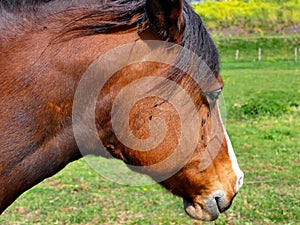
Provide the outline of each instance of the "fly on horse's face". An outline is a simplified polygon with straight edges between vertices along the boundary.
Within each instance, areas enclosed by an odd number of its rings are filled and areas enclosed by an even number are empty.
[[[201,220],[215,220],[219,214],[227,209],[243,183],[243,174],[238,165],[232,146],[221,119],[217,100],[223,87],[223,82],[219,74],[219,62],[217,50],[201,21],[186,1],[178,0],[115,0],[111,1],[87,0],[62,1],[54,0],[18,0],[14,1],[0,1],[0,80],[0,214],[4,211],[19,195],[44,179],[55,174],[70,162],[82,157],[85,153],[92,154],[109,154],[124,161],[131,169],[148,175],[174,194],[183,198],[185,211],[193,218]],[[104,60],[104,67],[113,70],[119,62],[136,57],[133,61],[121,67],[106,81],[103,74],[97,73],[100,77],[86,78],[87,71],[95,71],[93,65],[99,66],[101,55]],[[84,79],[90,85],[105,80],[101,90],[96,95],[90,91],[90,86],[83,86],[85,95],[77,97]],[[92,140],[89,135],[90,128],[85,121],[92,121],[97,131],[91,135],[102,141]],[[95,105],[90,109],[84,105],[95,97]],[[118,46],[131,46],[129,51],[122,52]],[[100,143],[106,148],[107,152],[97,152]],[[111,51],[115,53],[112,58],[105,58],[106,53]],[[137,142],[141,141],[148,147],[147,151]],[[130,107],[127,118],[122,115]],[[134,136],[129,145],[124,142]],[[118,100],[122,92],[125,100]],[[120,126],[121,136],[115,131]],[[145,99],[138,95],[149,94]],[[81,114],[76,111],[78,103]],[[158,141],[158,145],[153,145],[152,141]],[[167,47],[159,51],[165,43]],[[134,98],[135,104],[129,105]],[[156,45],[157,41],[164,44]],[[147,49],[147,55],[142,49]]]

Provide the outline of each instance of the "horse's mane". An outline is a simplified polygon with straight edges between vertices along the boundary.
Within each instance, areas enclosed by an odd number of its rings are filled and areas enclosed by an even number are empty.
[[[26,24],[27,20],[30,25],[35,24],[35,26],[39,25],[40,21],[46,21],[50,23],[58,20],[63,23],[60,24],[62,30],[57,31],[65,38],[73,38],[90,35],[94,35],[102,33],[114,32],[122,30],[128,30],[128,27],[133,27],[137,26],[145,21],[145,0],[70,0],[0,0],[0,30],[8,20],[9,25],[4,29],[12,30],[11,25],[14,25],[17,30],[21,27],[26,30]],[[34,26],[30,27],[33,32]]]
[[[135,27],[142,28],[147,26],[146,0],[0,0],[0,31],[8,31],[13,23],[5,21],[13,20],[17,24],[22,24],[21,27],[26,27],[24,20],[19,18],[26,18],[26,21],[33,21],[38,25],[40,21],[48,20],[49,22],[59,20],[64,16],[64,21],[58,31],[59,35],[56,38],[60,41],[65,41],[70,39],[103,33],[109,33],[129,30]],[[207,64],[214,74],[217,74],[219,69],[219,60],[218,53],[214,44],[204,26],[199,16],[192,10],[187,1],[184,1],[184,8],[183,15],[185,19],[185,27],[182,38],[181,45],[192,51],[201,57]],[[189,67],[191,59],[183,54],[180,58],[178,63],[184,67]],[[31,24],[31,30],[36,28]]]
[[[54,0],[0,0],[0,7],[3,11],[3,9],[7,11],[14,11],[19,10],[19,11],[25,8],[35,6],[52,1]]]

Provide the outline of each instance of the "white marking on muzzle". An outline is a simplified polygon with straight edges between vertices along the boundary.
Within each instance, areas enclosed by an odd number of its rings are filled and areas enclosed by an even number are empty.
[[[237,159],[234,152],[231,142],[226,131],[227,130],[223,130],[225,131],[225,136],[228,148],[229,157],[230,157],[232,163],[232,167],[237,177],[237,183],[236,181],[235,191],[238,192],[238,191],[241,187],[243,184],[244,173],[241,170],[238,164]]]
[[[217,106],[218,110],[218,114],[222,125],[226,141],[228,149],[228,153],[232,164],[232,168],[236,175],[237,179],[235,187],[235,192],[239,192],[238,191],[241,187],[243,184],[244,173],[241,170],[238,164],[236,156],[234,152],[233,147],[226,130],[224,125],[222,119],[219,108],[219,106]]]

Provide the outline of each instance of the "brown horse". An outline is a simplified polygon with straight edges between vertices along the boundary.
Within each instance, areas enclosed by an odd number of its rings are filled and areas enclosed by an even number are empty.
[[[224,85],[219,74],[219,64],[218,53],[201,20],[194,12],[187,2],[178,0],[161,1],[157,0],[111,0],[107,1],[93,0],[58,1],[40,0],[0,0],[0,7],[0,193],[0,213],[4,211],[18,196],[46,178],[52,176],[71,162],[80,158],[86,154],[112,156],[122,160],[133,170],[149,175],[172,193],[183,198],[186,212],[193,218],[203,220],[213,220],[230,206],[233,199],[243,182],[243,174],[239,168],[230,141],[223,125],[218,108],[217,99]],[[95,67],[101,76],[102,67],[113,68],[115,63],[106,57],[97,61],[102,56],[116,48],[115,57],[120,61],[133,55],[141,59],[130,63],[116,71],[103,84],[96,96],[95,106],[91,108],[92,116],[85,110],[91,98],[89,94],[77,95],[80,83]],[[121,90],[136,81],[147,77],[151,78],[146,85],[137,84],[123,95],[132,97],[140,90],[151,91],[156,89],[158,95],[166,96],[165,98],[152,95],[136,101],[128,113],[128,122],[131,133],[121,127],[121,136],[115,133],[115,125],[124,124],[120,112],[126,111],[131,97],[120,102],[117,108],[113,106]],[[149,54],[163,48],[148,40],[164,41],[168,43],[163,52],[155,55],[162,60],[144,60],[147,55],[138,53],[144,47]],[[158,126],[165,125],[164,137],[155,147],[150,144],[158,139],[157,133],[151,124],[154,120]],[[188,96],[193,105],[186,110],[185,95],[179,96],[173,89],[174,84],[180,87]],[[91,128],[85,118],[90,118],[94,125],[99,142],[93,140],[89,137]],[[148,150],[136,144],[134,140],[143,140],[149,146]],[[175,53],[175,57],[172,66],[164,59]],[[103,78],[98,76],[86,81],[92,85]],[[130,144],[123,143],[129,136],[136,137]],[[131,51],[123,51],[119,46],[130,46]],[[119,119],[119,123],[111,120],[115,113]],[[151,167],[165,160],[168,162],[155,167]],[[185,129],[189,131],[187,135],[180,135]],[[179,110],[184,110],[184,119],[180,115]],[[74,112],[78,104],[80,113]],[[175,46],[181,46],[174,51],[170,50]],[[154,83],[152,77],[162,82]],[[102,144],[106,150],[99,149]],[[157,138],[151,139],[151,134]],[[178,150],[174,156],[174,149]]]

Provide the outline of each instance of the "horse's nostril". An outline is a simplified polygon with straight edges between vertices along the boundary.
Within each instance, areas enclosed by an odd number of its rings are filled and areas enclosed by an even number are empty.
[[[244,174],[243,174],[238,178],[237,185],[237,191],[242,187],[244,178]]]
[[[225,211],[229,208],[230,208],[230,207],[232,203],[232,199],[228,204],[228,200],[227,202],[226,198],[219,197],[215,197],[215,201],[216,201],[219,212],[221,213]]]

